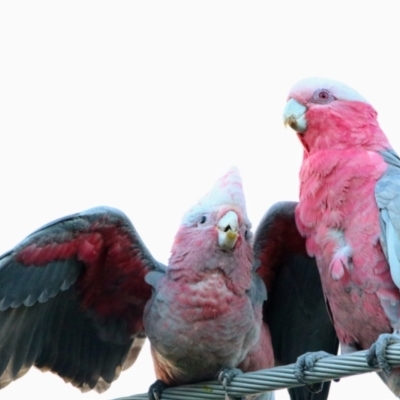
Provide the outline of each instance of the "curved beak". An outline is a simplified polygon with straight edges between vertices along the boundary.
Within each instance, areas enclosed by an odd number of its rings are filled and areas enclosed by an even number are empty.
[[[218,231],[218,243],[221,248],[225,250],[232,250],[236,244],[239,233],[239,219],[237,214],[233,211],[229,211],[219,220],[217,225]]]
[[[307,121],[305,117],[305,113],[307,110],[307,108],[296,100],[292,98],[287,102],[284,110],[283,117],[285,126],[288,125],[294,130],[299,133],[305,132],[307,128]]]

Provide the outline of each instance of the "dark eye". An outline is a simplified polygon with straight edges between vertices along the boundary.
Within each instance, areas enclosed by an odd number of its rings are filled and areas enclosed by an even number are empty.
[[[329,97],[329,96],[328,92],[322,91],[318,94],[319,99],[323,100],[327,100]]]
[[[206,216],[202,216],[200,219],[200,224],[204,224],[206,221]]]
[[[253,235],[251,231],[252,230],[246,230],[244,235],[245,239],[245,240],[250,241],[250,239],[251,239]]]
[[[325,89],[320,89],[315,92],[314,93],[312,99],[313,102],[319,104],[325,104],[335,100],[335,97],[331,94],[329,90]]]

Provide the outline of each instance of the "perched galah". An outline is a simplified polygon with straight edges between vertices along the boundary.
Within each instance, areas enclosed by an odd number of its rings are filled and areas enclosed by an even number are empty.
[[[399,339],[400,315],[400,160],[377,122],[377,114],[373,107],[357,92],[344,84],[323,78],[307,78],[292,86],[284,112],[284,121],[294,129],[304,148],[304,157],[300,172],[300,200],[296,210],[296,221],[298,229],[305,238],[308,255],[316,258],[324,292],[332,313],[334,324],[343,352],[370,348],[367,361],[372,365],[378,365],[385,373],[380,376],[396,395],[400,396],[400,369],[390,370],[384,356],[386,345]],[[319,355],[310,355],[308,359],[302,357],[298,366],[300,372],[302,368],[312,367],[313,361]]]
[[[185,214],[174,241],[168,268],[154,260],[125,215],[116,209],[101,207],[60,219],[41,228],[0,258],[0,388],[21,376],[32,366],[53,371],[82,390],[105,390],[123,369],[133,364],[147,336],[150,341],[157,381],[149,389],[149,399],[157,398],[165,387],[213,379],[220,376],[228,381],[238,370],[253,371],[274,366],[274,353],[266,320],[270,323],[276,362],[293,362],[302,352],[322,349],[335,352],[336,336],[326,311],[317,269],[313,259],[306,256],[304,241],[294,227],[294,203],[279,204],[266,216],[257,232],[253,252],[250,221],[247,216],[241,179],[235,167],[217,182],[213,189]],[[315,396],[303,388],[291,389],[293,399],[326,399],[329,389],[326,385],[324,392]],[[264,280],[271,291],[270,299],[265,306],[266,291]],[[266,393],[259,398],[270,399],[274,394]],[[291,232],[287,234],[286,225],[290,226]]]

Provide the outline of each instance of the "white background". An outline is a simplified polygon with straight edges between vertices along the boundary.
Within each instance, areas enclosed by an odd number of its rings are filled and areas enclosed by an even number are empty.
[[[384,1],[307,2],[195,1],[182,2],[98,1],[0,2],[0,95],[1,173],[0,252],[7,251],[37,227],[56,218],[101,204],[119,207],[130,217],[145,243],[158,260],[167,264],[170,247],[182,215],[232,164],[239,167],[244,183],[249,215],[255,228],[266,210],[278,200],[297,200],[301,147],[292,130],[283,128],[282,112],[289,88],[298,80],[308,76],[319,75],[343,81],[360,91],[378,109],[380,122],[394,146],[400,151],[399,118],[400,70],[398,4]],[[94,393],[84,395],[51,374],[33,371],[0,392],[0,399],[108,399],[146,391],[155,378],[147,346],[136,365],[124,373],[102,397]],[[373,373],[333,383],[330,399],[394,399],[392,395]],[[277,400],[288,399],[285,390],[277,393]]]

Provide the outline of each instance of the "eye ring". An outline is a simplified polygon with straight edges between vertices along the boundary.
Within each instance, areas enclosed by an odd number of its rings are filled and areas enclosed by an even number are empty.
[[[315,103],[320,104],[326,104],[331,102],[336,99],[328,89],[318,89],[320,90],[315,91],[312,97],[312,101]]]

